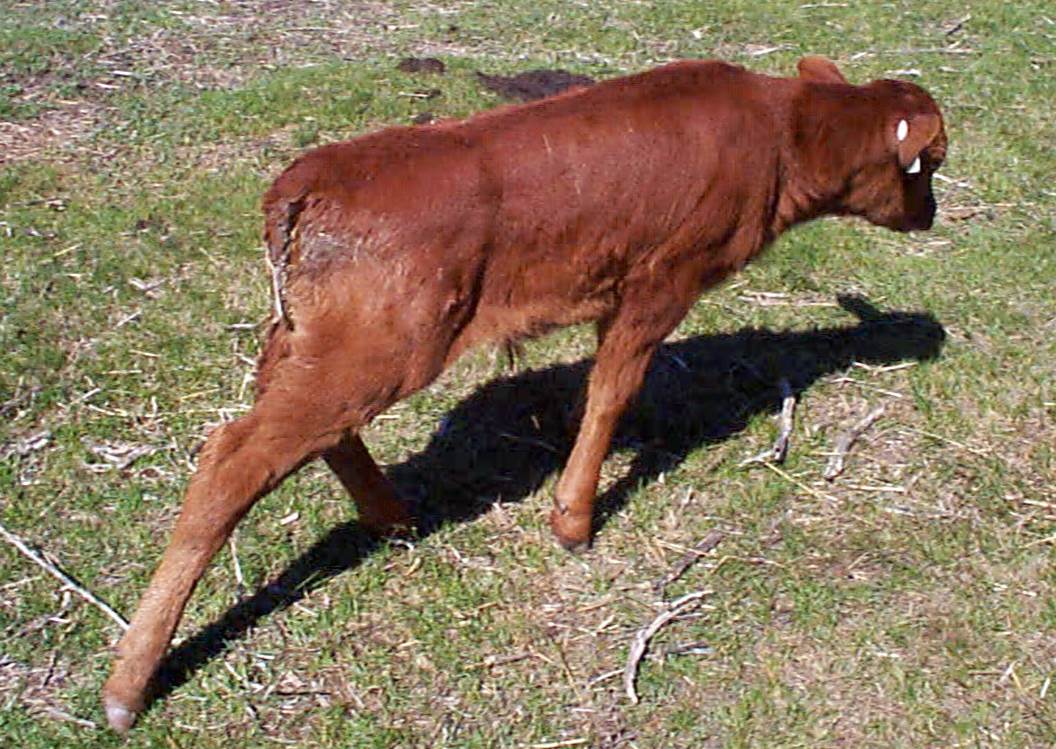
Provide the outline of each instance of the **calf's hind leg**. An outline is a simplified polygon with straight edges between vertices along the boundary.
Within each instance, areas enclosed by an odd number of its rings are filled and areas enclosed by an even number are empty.
[[[253,504],[311,456],[337,446],[351,424],[343,423],[340,394],[322,394],[311,370],[295,368],[287,360],[280,366],[284,386],[266,390],[248,414],[215,430],[200,453],[197,471],[191,480],[168,547],[120,644],[113,670],[102,691],[109,724],[117,731],[126,731],[145,706],[149,684],[167,648],[188,599],[209,562]]]
[[[360,523],[372,532],[381,535],[391,532],[410,529],[414,523],[403,502],[390,482],[375,463],[358,434],[350,431],[345,433],[338,443],[323,453],[323,458],[357,504]]]

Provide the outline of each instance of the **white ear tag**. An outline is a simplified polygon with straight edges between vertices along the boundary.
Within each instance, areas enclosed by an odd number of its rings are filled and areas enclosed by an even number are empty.
[[[906,169],[906,174],[915,174],[920,173],[921,169],[921,163],[919,155]]]
[[[907,121],[903,119],[899,121],[896,132],[897,140],[900,142],[904,141],[908,135],[908,129],[909,129]]]

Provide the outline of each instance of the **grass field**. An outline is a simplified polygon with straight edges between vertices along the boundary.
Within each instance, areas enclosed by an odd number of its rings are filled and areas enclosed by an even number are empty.
[[[593,347],[593,330],[572,328],[531,344],[513,371],[487,350],[467,356],[437,383],[376,420],[364,437],[424,519],[414,544],[373,544],[356,527],[354,507],[322,465],[310,465],[256,507],[196,590],[166,668],[166,690],[126,741],[105,730],[97,699],[119,628],[5,543],[0,554],[0,744],[26,748],[120,746],[217,747],[1046,747],[1056,745],[1056,378],[1056,14],[1049,2],[727,3],[528,2],[20,2],[0,2],[0,522],[129,616],[167,539],[197,447],[209,429],[249,408],[254,359],[269,306],[257,204],[268,182],[302,149],[420,116],[460,117],[501,103],[473,75],[555,67],[605,78],[677,58],[719,56],[762,71],[790,75],[802,53],[830,55],[853,81],[902,76],[926,86],[945,109],[951,152],[937,183],[941,215],[934,232],[904,236],[851,221],[827,220],[795,229],[736,280],[702,298],[656,359],[640,402],[625,420],[603,472],[603,524],[592,552],[574,558],[553,544],[544,521]],[[637,706],[624,697],[620,676],[633,635],[679,595],[706,590],[701,605],[661,629],[640,668]],[[741,465],[775,439],[783,378],[798,394],[795,428],[784,465]],[[831,483],[821,476],[836,438],[878,405],[885,412],[851,450],[845,472]],[[717,528],[724,540],[660,593],[656,587],[690,547]],[[441,57],[446,75],[404,75],[395,64],[409,54]]]

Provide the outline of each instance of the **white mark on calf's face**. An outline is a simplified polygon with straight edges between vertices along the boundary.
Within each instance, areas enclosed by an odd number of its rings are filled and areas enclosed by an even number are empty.
[[[908,125],[907,121],[903,119],[899,121],[897,128],[896,136],[898,141],[901,142],[905,140],[908,135]]]

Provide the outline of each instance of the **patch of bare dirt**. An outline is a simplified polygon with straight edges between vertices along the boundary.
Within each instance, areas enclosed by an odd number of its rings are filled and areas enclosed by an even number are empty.
[[[106,120],[106,107],[89,102],[75,102],[57,109],[45,111],[35,118],[22,122],[0,121],[0,164],[28,159],[62,156],[98,130]]]
[[[70,683],[70,664],[55,650],[47,666],[35,666],[20,662],[0,653],[0,700],[7,705],[17,704],[33,714],[47,719],[73,723],[88,728],[97,728],[94,722],[77,716],[71,713],[60,697],[60,693]]]
[[[63,26],[100,35],[101,47],[88,55],[52,60],[48,71],[10,79],[20,90],[12,99],[14,105],[31,103],[43,107],[41,114],[19,121],[0,121],[0,162],[21,160],[64,152],[107,123],[112,114],[102,102],[114,94],[175,83],[203,90],[230,89],[243,85],[263,69],[310,66],[337,59],[351,60],[395,50],[395,33],[412,26],[402,21],[401,11],[381,2],[337,2],[333,0],[307,0],[303,2],[231,2],[162,9],[164,20],[154,25],[145,25],[131,38],[112,33],[116,2],[102,0],[75,16],[61,19]],[[77,81],[73,90],[58,94],[57,80]]]
[[[596,81],[589,76],[573,74],[564,70],[554,70],[538,69],[511,76],[489,75],[477,72],[478,79],[485,88],[505,98],[523,101],[531,101],[555,95],[571,88],[592,86]]]

